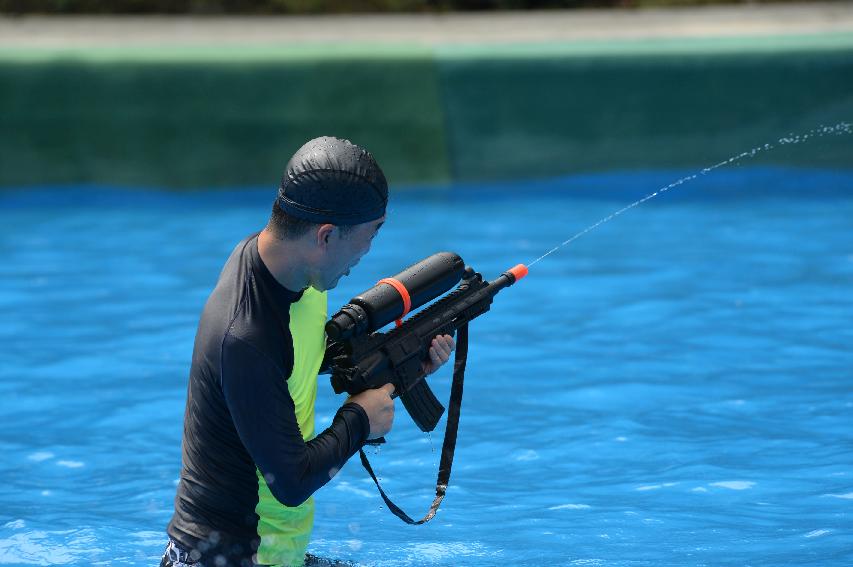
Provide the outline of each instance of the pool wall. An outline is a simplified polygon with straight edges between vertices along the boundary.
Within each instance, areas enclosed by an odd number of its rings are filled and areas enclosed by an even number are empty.
[[[308,138],[329,134],[347,137],[372,150],[395,185],[539,178],[600,171],[702,167],[789,134],[853,119],[853,32],[816,35],[602,41],[568,43],[448,46],[382,45],[299,45],[295,46],[3,49],[0,53],[0,187],[82,183],[179,188],[267,185],[275,182],[288,157]],[[853,168],[849,147],[806,143],[794,153],[759,155],[758,164],[836,168]]]

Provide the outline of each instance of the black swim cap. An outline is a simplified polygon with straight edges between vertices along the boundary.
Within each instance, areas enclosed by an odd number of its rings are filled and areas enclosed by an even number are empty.
[[[324,136],[309,141],[300,148],[289,161],[279,189],[278,206],[287,214],[310,222],[346,225],[359,224],[380,218],[384,215],[388,197],[387,180],[373,157],[368,151],[347,140]]]

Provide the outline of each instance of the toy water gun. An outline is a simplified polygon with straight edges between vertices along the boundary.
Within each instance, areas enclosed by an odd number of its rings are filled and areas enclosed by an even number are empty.
[[[455,447],[468,345],[468,323],[489,310],[495,295],[527,275],[527,267],[520,263],[489,282],[462,261],[456,253],[442,252],[433,255],[409,267],[393,277],[380,280],[377,285],[353,298],[328,321],[325,328],[329,340],[323,368],[331,373],[331,384],[336,393],[346,392],[352,395],[390,383],[396,387],[393,397],[399,396],[412,419],[423,432],[433,431],[445,410],[425,380],[424,362],[433,339],[439,335],[456,334],[456,352],[447,423],[436,490],[436,498],[426,516],[416,523],[386,497],[362,450],[361,459],[391,511],[409,524],[422,524],[433,517],[445,494]],[[407,314],[444,294],[457,284],[456,289],[404,321]],[[392,321],[397,325],[386,333],[379,330]]]

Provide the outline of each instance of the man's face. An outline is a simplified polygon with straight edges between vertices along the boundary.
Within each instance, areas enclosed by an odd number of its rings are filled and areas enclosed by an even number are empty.
[[[340,228],[336,228],[329,236],[326,249],[326,260],[319,276],[319,281],[315,282],[314,287],[322,291],[335,288],[342,277],[348,275],[350,271],[370,249],[371,243],[385,220],[384,214],[380,219],[357,225],[342,234]]]

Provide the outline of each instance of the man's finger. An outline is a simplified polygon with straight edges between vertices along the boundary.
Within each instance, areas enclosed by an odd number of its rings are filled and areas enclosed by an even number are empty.
[[[392,383],[388,383],[384,385],[380,388],[380,389],[388,393],[389,397],[395,391],[395,387]]]
[[[444,350],[448,351],[452,350],[453,346],[453,339],[448,335],[443,335],[435,337],[433,341],[433,346],[440,347]]]
[[[454,338],[448,335],[444,335],[446,345],[447,345],[449,351],[453,351],[455,347],[455,343]]]

